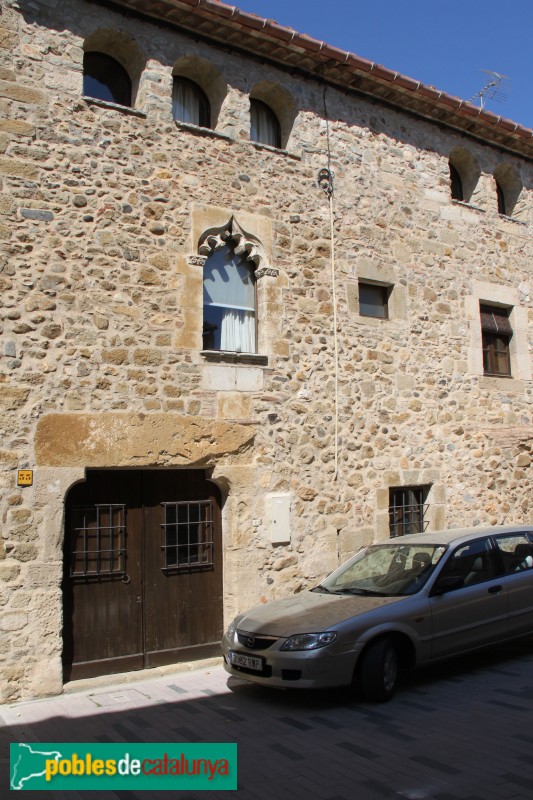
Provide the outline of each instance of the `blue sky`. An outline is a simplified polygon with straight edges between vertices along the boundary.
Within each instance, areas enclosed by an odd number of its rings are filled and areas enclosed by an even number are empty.
[[[485,109],[533,129],[533,0],[399,0],[326,0],[223,0],[229,4],[270,19],[368,59],[453,95],[469,100],[492,79],[481,70],[488,70],[508,76],[504,103],[486,97]]]

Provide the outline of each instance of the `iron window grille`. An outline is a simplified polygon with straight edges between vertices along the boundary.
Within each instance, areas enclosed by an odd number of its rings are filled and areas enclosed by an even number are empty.
[[[214,545],[213,537],[214,529],[213,503],[209,500],[194,501],[166,502],[162,503],[164,511],[164,523],[162,523],[163,543],[161,547],[162,552],[163,570],[176,570],[194,567],[200,568],[212,566]]]
[[[483,368],[485,375],[511,377],[510,343],[513,333],[509,317],[511,309],[480,304],[480,316],[482,336]]]
[[[100,505],[72,507],[71,512],[71,540],[72,544],[70,568],[70,577],[78,578],[125,577],[126,564],[126,506],[117,504],[98,504]]]
[[[389,528],[391,538],[414,533],[424,532],[428,526],[426,515],[429,505],[424,502],[427,492],[426,487],[411,487],[407,488],[390,489],[389,496]]]

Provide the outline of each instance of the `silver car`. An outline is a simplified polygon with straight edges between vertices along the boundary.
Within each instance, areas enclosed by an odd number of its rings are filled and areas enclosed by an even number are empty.
[[[400,668],[414,667],[533,632],[533,525],[454,530],[405,536],[365,548],[311,590],[258,606],[236,617],[223,637],[224,669],[232,675],[266,686],[312,688],[357,685],[365,698],[376,701],[388,700],[395,692]]]

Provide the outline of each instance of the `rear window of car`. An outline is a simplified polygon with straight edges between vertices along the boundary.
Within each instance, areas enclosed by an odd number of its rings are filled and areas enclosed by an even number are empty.
[[[498,552],[502,574],[510,574],[519,572],[533,568],[533,539],[532,534],[524,533],[513,533],[509,534],[504,534],[494,537]]]

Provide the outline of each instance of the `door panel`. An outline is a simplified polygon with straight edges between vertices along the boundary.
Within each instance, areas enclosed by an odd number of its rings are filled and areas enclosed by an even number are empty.
[[[65,678],[73,679],[94,675],[94,661],[100,664],[98,674],[142,667],[142,604],[137,601],[142,592],[140,538],[140,514],[130,505],[139,492],[138,478],[131,474],[116,473],[112,486],[103,473],[93,473],[90,480],[73,488],[69,494],[66,512],[67,538],[65,553],[64,594],[64,648]]]
[[[214,484],[208,482],[202,470],[120,471],[88,471],[87,481],[73,488],[67,498],[66,515],[64,598],[64,658],[65,680],[169,663],[218,653],[222,630],[222,571],[220,497]],[[182,544],[184,536],[205,539],[206,526],[195,519],[207,509],[210,516],[210,559],[205,558],[205,544]],[[185,512],[191,516],[190,523],[177,525],[176,512],[178,508],[182,518]]]
[[[509,575],[503,578],[503,583],[509,593],[509,635],[513,636],[524,634],[529,634],[533,632],[533,570],[529,566],[528,571],[513,575]]]
[[[199,471],[152,473],[150,485],[145,487],[144,527],[145,533],[146,626],[145,641],[146,656],[150,665],[167,663],[192,658],[196,648],[200,657],[218,654],[222,630],[222,590],[220,504],[216,487],[205,480],[203,473]],[[213,530],[212,558],[207,558],[202,545],[195,545],[201,525],[196,523],[201,515],[196,509],[204,510],[208,505],[212,513]]]
[[[497,641],[506,636],[508,624],[508,594],[501,578],[496,576],[497,571],[494,553],[488,539],[482,539],[465,545],[459,546],[448,558],[435,582],[437,585],[440,578],[460,578],[463,585],[444,594],[430,597],[430,603],[432,619],[432,657],[437,658],[460,652]]]
[[[441,596],[430,598],[433,634],[432,641],[432,657],[436,658],[457,653],[479,646],[500,640],[505,637],[507,629],[507,592],[503,587],[498,591],[493,590],[502,583],[495,580],[490,582],[451,591]]]
[[[533,543],[530,539],[531,535],[520,532],[494,536],[497,548],[503,575],[502,582],[508,592],[509,598],[509,636],[525,634],[533,632]]]

